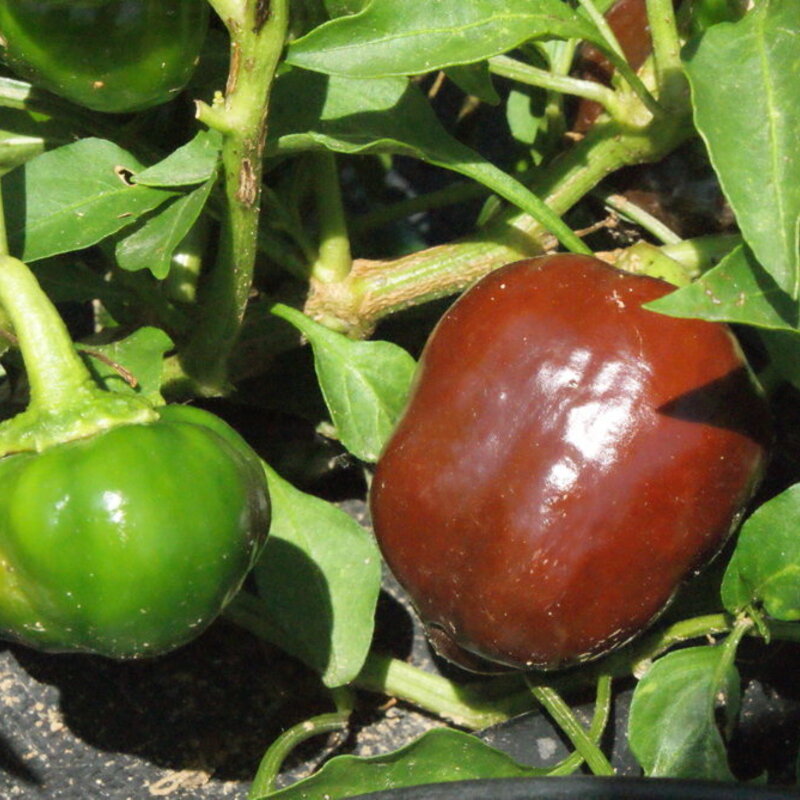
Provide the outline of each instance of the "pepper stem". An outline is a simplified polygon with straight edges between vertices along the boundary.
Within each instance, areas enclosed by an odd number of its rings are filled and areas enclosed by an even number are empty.
[[[83,394],[93,383],[90,373],[75,349],[64,322],[43,291],[29,268],[22,261],[4,254],[0,259],[0,302],[7,312],[18,338],[30,386],[30,404],[40,409],[55,412],[74,401],[76,394]]]
[[[211,268],[199,294],[197,324],[181,357],[182,367],[193,380],[195,393],[208,396],[225,394],[229,388],[227,377],[228,361],[239,334],[250,294],[256,257],[262,188],[263,156],[267,127],[267,113],[273,80],[283,50],[289,15],[289,0],[273,0],[269,3],[252,0],[212,0],[212,5],[229,31],[231,42],[230,70],[225,96],[211,105],[198,103],[198,119],[224,134],[222,153],[225,203],[217,260]]]
[[[104,391],[95,384],[88,369],[76,351],[64,322],[28,267],[21,261],[4,253],[0,257],[0,302],[14,327],[27,372],[30,389],[30,402],[27,410],[0,425],[0,455],[27,450],[39,451],[61,442],[84,437],[119,424],[151,421],[158,416],[151,406],[138,398]]]

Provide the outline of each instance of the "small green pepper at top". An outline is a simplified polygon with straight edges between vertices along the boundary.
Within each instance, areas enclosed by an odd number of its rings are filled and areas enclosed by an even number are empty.
[[[204,0],[0,0],[0,39],[4,49],[3,59],[15,72],[35,85],[94,110],[106,112],[132,112],[167,102],[183,89],[193,73],[208,26],[209,4]]]

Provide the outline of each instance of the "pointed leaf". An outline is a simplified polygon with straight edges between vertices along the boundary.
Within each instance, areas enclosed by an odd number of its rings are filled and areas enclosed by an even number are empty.
[[[738,537],[736,547],[727,567],[722,584],[722,599],[726,609],[735,614],[750,605],[762,605],[769,615],[776,619],[791,621],[800,620],[800,538],[797,534],[800,523],[800,484],[795,484],[757,509],[743,525]]]
[[[163,160],[135,175],[134,180],[136,184],[157,187],[186,186],[204,182],[215,175],[222,145],[222,135],[217,131],[208,130],[199,132],[191,141],[176,150]]]
[[[263,602],[270,611],[271,620],[282,633],[282,639],[274,642],[319,672],[325,685],[333,687],[349,683],[362,668],[372,639],[374,615],[381,579],[381,559],[373,539],[352,517],[333,505],[298,490],[265,465],[272,504],[272,521],[269,538],[253,573]]]
[[[800,390],[800,330],[787,331],[781,330],[763,330],[758,333],[760,339],[766,349],[770,363],[770,368],[775,374],[776,378],[781,377]]]
[[[84,303],[98,298],[106,307],[116,307],[130,299],[128,293],[119,285],[106,281],[101,274],[92,270],[84,264],[64,257],[58,257],[34,263],[31,268],[40,284],[52,301],[56,303],[71,302]]]
[[[419,74],[455,65],[473,63],[510,50],[532,38],[542,36],[597,39],[597,32],[593,25],[560,0],[469,0],[436,0],[435,4],[426,0],[373,0],[361,13],[338,18],[320,26],[290,45],[287,56],[288,62],[315,71],[355,77],[378,77]]]
[[[718,675],[725,651],[721,646],[711,647],[694,647],[669,653],[653,664],[636,687],[630,710],[628,731],[630,747],[648,776],[721,780],[733,780],[727,761],[725,746],[716,723],[715,708],[718,697],[724,696],[730,717],[735,716],[739,698],[739,676],[735,668],[731,667]]]
[[[584,244],[546,204],[523,185],[446,132],[417,86],[402,78],[388,78],[363,80],[317,75],[300,70],[290,70],[275,83],[270,129],[272,150],[281,154],[324,148],[346,153],[389,152],[418,158],[459,173],[483,184],[539,221],[573,252],[589,252]]]
[[[362,460],[373,462],[377,460],[404,407],[416,366],[414,359],[402,348],[392,343],[383,341],[356,341],[322,326],[300,312],[283,305],[276,305],[272,312],[292,323],[310,342],[314,352],[316,370],[321,389],[340,439],[347,449]]]
[[[325,0],[324,4],[329,16],[333,18],[344,15],[357,13],[363,9],[369,0]]]
[[[490,105],[500,105],[501,99],[493,84],[487,61],[473,64],[461,65],[454,65],[446,70],[447,76],[467,94],[473,96]]]
[[[123,269],[130,271],[149,269],[156,278],[163,279],[169,274],[172,257],[176,249],[184,239],[202,212],[215,181],[213,177],[195,190],[181,197],[159,211],[131,234],[118,242],[116,248],[116,257],[118,265]]]
[[[342,800],[367,793],[421,785],[471,779],[511,777],[528,777],[541,774],[540,770],[519,764],[506,754],[491,747],[472,735],[445,728],[431,730],[406,746],[386,755],[364,758],[344,755],[332,758],[315,774],[279,791],[251,799],[254,800]]]
[[[160,392],[163,369],[163,355],[173,347],[173,342],[163,330],[153,327],[143,327],[126,337],[109,344],[98,345],[88,344],[83,346],[84,357],[98,380],[107,390],[129,394],[136,394],[157,404],[163,402]],[[137,386],[131,386],[125,378],[114,368],[115,363],[125,369],[137,382]],[[94,354],[103,355],[110,363],[105,363]]]
[[[4,174],[49,149],[74,141],[74,134],[69,125],[58,120],[26,110],[4,107],[0,112],[0,174]],[[0,79],[0,91],[8,79]]]
[[[713,164],[745,238],[761,264],[769,271],[778,285],[796,299],[800,293],[800,160],[796,156],[800,132],[800,18],[796,0],[763,0],[739,22],[714,25],[700,39],[696,49],[687,56],[686,67],[692,89],[696,124],[707,144]]]
[[[646,305],[651,310],[677,317],[697,317],[711,321],[732,322],[746,324],[767,329],[795,331],[798,321],[798,304],[776,284],[774,280],[755,259],[748,247],[738,247],[715,267],[701,276],[693,283]]]
[[[144,168],[133,156],[112,142],[100,139],[87,138],[42,154],[7,175],[2,186],[10,248],[15,255],[28,262],[90,246],[130,224],[139,217],[174,196],[173,192],[131,184],[128,176]]]

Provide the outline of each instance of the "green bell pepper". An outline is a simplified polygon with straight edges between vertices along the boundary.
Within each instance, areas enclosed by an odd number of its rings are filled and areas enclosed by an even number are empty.
[[[208,25],[209,6],[206,0],[0,0],[0,36],[5,49],[4,58],[10,68],[34,84],[91,109],[106,112],[132,112],[164,103],[185,87],[195,68]]]
[[[207,627],[236,593],[259,554],[269,527],[269,503],[264,472],[259,458],[230,426],[205,410],[181,406],[155,407],[135,396],[108,392],[95,384],[73,346],[63,323],[25,265],[9,256],[0,256],[0,299],[17,333],[30,385],[29,409],[0,425],[0,543],[0,636],[44,650],[92,652],[115,658],[133,658],[166,652],[189,641]]]

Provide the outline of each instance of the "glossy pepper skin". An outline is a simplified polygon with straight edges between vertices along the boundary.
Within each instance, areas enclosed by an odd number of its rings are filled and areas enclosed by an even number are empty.
[[[91,109],[104,112],[128,112],[141,110],[169,101],[185,86],[193,73],[208,25],[209,4],[204,0],[0,0],[0,35],[4,43],[4,60],[14,71],[34,84]]]
[[[260,550],[269,528],[269,506],[263,470],[257,457],[237,433],[216,416],[196,408],[167,405],[154,423],[121,425],[93,436],[55,445],[39,453],[21,453],[0,459],[0,635],[42,650],[91,652],[114,658],[133,658],[166,652],[196,637],[217,615],[238,590]]]
[[[370,495],[375,534],[390,568],[409,593],[441,653],[468,667],[475,657],[513,667],[560,668],[598,656],[628,641],[658,616],[682,581],[718,550],[736,524],[762,472],[770,435],[766,405],[728,328],[719,324],[663,316],[640,307],[673,289],[659,280],[623,273],[590,256],[559,255],[513,263],[487,276],[459,299],[442,318],[425,346],[410,403],[378,463]]]

